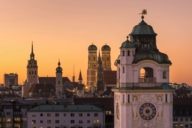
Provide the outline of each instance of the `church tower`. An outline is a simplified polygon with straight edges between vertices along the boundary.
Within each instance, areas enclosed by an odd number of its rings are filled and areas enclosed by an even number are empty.
[[[80,69],[78,80],[79,84],[83,84],[83,80],[81,71]]]
[[[91,44],[88,48],[88,62],[87,77],[87,84],[88,90],[93,92],[96,87],[97,73],[97,47],[93,44]]]
[[[116,61],[117,71],[117,88],[113,89],[114,93],[114,102],[115,114],[114,118],[115,128],[172,128],[173,112],[173,91],[169,84],[169,66],[172,64],[167,55],[159,51],[156,44],[156,34],[151,26],[147,24],[144,20],[144,14],[146,14],[145,9],[142,14],[142,19],[140,23],[134,27],[131,33],[129,34],[130,38],[123,42],[120,48],[120,55]]]
[[[33,48],[33,44],[32,42],[31,50],[30,59],[28,60],[27,71],[27,82],[29,85],[36,84],[39,82],[38,77],[38,70],[37,61],[35,60],[35,56]]]
[[[62,79],[63,81],[62,76],[62,68],[59,60],[58,65],[58,67],[56,69],[56,84],[55,89],[56,97],[60,99],[61,97],[62,99],[63,93],[63,83]]]
[[[102,60],[103,68],[106,72],[106,70],[109,71],[111,70],[111,58],[110,53],[111,49],[109,45],[105,44],[106,45],[103,45],[101,49],[102,51]]]
[[[100,53],[99,51],[98,62],[97,75],[97,91],[100,95],[101,94],[104,92],[104,86],[103,73],[103,67],[101,58]]]

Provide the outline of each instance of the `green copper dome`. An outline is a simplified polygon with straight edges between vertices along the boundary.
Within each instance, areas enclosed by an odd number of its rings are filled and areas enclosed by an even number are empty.
[[[89,45],[88,49],[89,51],[96,50],[97,50],[97,49],[96,45],[92,44],[90,45]]]
[[[156,35],[156,34],[153,29],[152,26],[148,25],[143,19],[139,24],[134,27],[130,35]]]
[[[104,51],[110,51],[111,49],[109,45],[106,44],[102,46],[101,50]]]
[[[132,42],[130,42],[127,38],[127,40],[123,42],[120,48],[122,49],[123,48],[136,48],[135,44]]]

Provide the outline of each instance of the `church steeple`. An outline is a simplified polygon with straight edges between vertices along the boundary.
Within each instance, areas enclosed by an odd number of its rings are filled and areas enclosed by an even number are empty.
[[[30,59],[28,60],[27,69],[27,82],[32,85],[33,84],[37,84],[38,82],[38,71],[37,60],[36,62],[34,52],[33,45],[33,41],[31,47]]]
[[[104,90],[104,86],[103,75],[103,71],[102,60],[100,55],[100,51],[99,53],[98,60],[97,76],[97,90],[99,94],[102,94]]]
[[[79,83],[80,84],[82,84],[83,79],[82,76],[81,69],[79,73],[79,79],[78,77]]]
[[[35,57],[33,47],[33,40],[32,43],[31,50],[30,59],[34,59]]]
[[[58,64],[58,65],[56,69],[56,81],[55,90],[55,94],[57,98],[62,98],[63,94],[63,82],[62,73],[62,69],[61,64],[59,59]]]

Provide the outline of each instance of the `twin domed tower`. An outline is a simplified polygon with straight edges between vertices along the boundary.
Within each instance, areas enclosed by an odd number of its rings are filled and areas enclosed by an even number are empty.
[[[88,61],[87,78],[87,86],[89,91],[94,91],[92,90],[97,88],[98,73],[99,75],[98,71],[99,73],[98,69],[105,71],[111,71],[111,56],[110,54],[111,50],[110,46],[106,44],[102,46],[101,51],[101,59],[99,55],[98,57],[97,46],[93,44],[92,44],[88,47]],[[100,58],[102,62],[99,62]],[[99,65],[100,63],[100,67]],[[100,56],[100,53],[99,54]],[[101,68],[98,68],[99,67]]]

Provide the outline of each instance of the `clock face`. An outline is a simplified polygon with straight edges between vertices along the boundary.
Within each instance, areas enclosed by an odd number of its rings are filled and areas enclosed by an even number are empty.
[[[142,119],[146,120],[150,120],[154,118],[156,114],[156,108],[153,104],[149,103],[146,103],[142,104],[139,110],[139,113]]]

